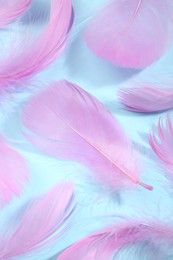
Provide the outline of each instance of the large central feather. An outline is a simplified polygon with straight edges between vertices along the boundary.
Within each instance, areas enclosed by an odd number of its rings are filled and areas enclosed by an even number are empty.
[[[58,158],[69,160],[74,160],[85,164],[93,170],[100,181],[114,190],[131,186],[138,183],[151,191],[152,187],[142,183],[139,179],[140,170],[137,164],[137,157],[132,151],[130,142],[126,136],[123,129],[119,123],[96,98],[82,89],[78,86],[66,81],[61,81],[54,84],[30,101],[24,112],[23,120],[25,127],[29,129],[32,133],[25,132],[26,137],[34,144],[42,150]]]

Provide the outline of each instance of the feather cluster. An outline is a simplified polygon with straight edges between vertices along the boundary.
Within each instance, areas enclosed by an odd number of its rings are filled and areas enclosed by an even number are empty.
[[[150,176],[145,170],[143,157],[139,155],[133,146],[129,131],[131,121],[127,119],[127,125],[126,130],[119,118],[119,110],[115,107],[113,111],[107,110],[107,103],[102,100],[98,94],[101,90],[95,92],[99,96],[83,89],[86,84],[80,86],[65,79],[54,81],[52,77],[49,84],[44,84],[44,88],[37,91],[22,107],[20,122],[17,127],[26,145],[33,149],[31,153],[34,158],[40,150],[40,156],[48,156],[61,166],[61,160],[66,161],[66,166],[75,162],[80,164],[81,169],[87,168],[88,180],[100,191],[100,196],[104,198],[109,195],[104,191],[109,190],[116,202],[120,199],[120,194],[128,194],[126,200],[121,199],[125,205],[130,205],[130,195],[135,196],[136,200],[141,199],[140,192],[144,192],[145,196],[153,196],[153,188],[157,190],[157,186],[150,184]],[[7,218],[4,225],[0,225],[0,259],[22,259],[36,255],[56,243],[57,247],[55,259],[64,260],[82,260],[144,259],[151,260],[156,259],[160,260],[173,259],[173,228],[171,220],[161,221],[150,214],[150,220],[144,218],[127,217],[126,221],[107,226],[96,233],[87,231],[82,240],[70,242],[60,250],[60,240],[66,236],[70,238],[68,231],[75,226],[72,217],[76,216],[75,205],[79,205],[77,223],[82,211],[79,197],[74,195],[78,192],[78,185],[77,181],[64,180],[67,169],[63,167],[64,174],[46,194],[30,200],[15,214]],[[99,62],[114,70],[119,66],[124,74],[124,68],[130,68],[134,77],[128,79],[129,88],[123,88],[119,84],[117,97],[123,105],[125,110],[150,114],[164,112],[173,108],[173,97],[172,82],[168,83],[167,76],[163,79],[157,71],[157,83],[162,80],[163,84],[153,83],[150,71],[167,53],[173,43],[173,3],[168,0],[118,0],[106,1],[86,22],[82,34],[78,38],[84,43],[86,52],[90,50],[95,53]],[[50,13],[49,18],[42,31],[35,38],[33,32],[29,41],[27,32],[25,39],[18,44],[12,44],[8,54],[0,60],[0,90],[5,90],[7,94],[12,90],[17,93],[19,88],[24,94],[30,82],[34,85],[36,76],[40,75],[39,80],[42,81],[42,73],[62,55],[68,56],[71,50],[68,46],[75,46],[75,37],[70,37],[73,32],[73,28],[80,26],[75,18],[79,11],[77,0],[75,4],[70,0],[50,0]],[[17,201],[28,196],[26,186],[32,190],[31,177],[35,167],[27,157],[28,153],[11,145],[2,130],[0,141],[0,178],[0,205],[4,212]],[[168,179],[172,184],[173,164],[173,124],[170,113],[166,115],[166,123],[160,119],[157,126],[153,126],[149,134],[149,144],[164,166]],[[0,0],[0,29],[5,28],[23,16],[34,2],[30,0]],[[138,77],[137,68],[146,72],[148,83]],[[93,219],[90,213],[90,219],[87,223],[87,228]],[[82,192],[86,184],[82,179]],[[47,260],[47,255],[41,258],[40,260]],[[55,165],[49,167],[50,173]],[[55,174],[60,175],[59,168]],[[141,200],[142,208],[145,201]],[[109,87],[105,90],[109,94]],[[79,174],[83,176],[82,169]],[[65,66],[62,71],[67,71]],[[137,207],[136,212],[141,212]],[[14,25],[19,26],[20,22]]]

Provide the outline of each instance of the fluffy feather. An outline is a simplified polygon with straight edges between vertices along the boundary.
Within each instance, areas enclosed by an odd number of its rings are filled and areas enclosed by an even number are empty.
[[[167,259],[166,254],[167,256],[171,253],[168,251],[168,247],[171,252],[171,248],[173,244],[173,228],[158,222],[159,223],[146,223],[137,221],[133,221],[129,220],[128,224],[126,223],[122,223],[110,228],[108,228],[100,232],[86,238],[74,245],[70,247],[61,254],[58,258],[58,260],[92,260],[96,259],[107,260],[120,259],[119,252],[120,253],[130,246],[143,246],[142,243],[148,243],[149,249],[147,260],[158,259]],[[130,258],[129,255],[122,259],[143,259],[144,255],[136,255]],[[160,258],[158,252],[161,251],[165,258]],[[154,258],[158,256],[159,258]]]
[[[171,45],[173,38],[172,22],[173,14],[173,8],[169,0],[157,0],[159,1],[151,0],[144,1],[140,0],[114,0],[102,10],[94,17],[86,30],[85,38],[87,44],[96,54],[98,56],[114,64],[122,67],[139,68],[144,68],[158,60]]]
[[[71,0],[51,0],[51,11],[49,24],[42,34],[31,44],[24,46],[25,48],[21,50],[17,49],[17,53],[10,55],[9,58],[2,62],[0,69],[0,87],[4,88],[9,85],[21,85],[28,79],[34,76],[40,72],[52,63],[62,52],[66,44],[68,36],[70,31],[71,25],[72,9]]]
[[[12,22],[18,18],[19,17],[23,15],[29,8],[31,4],[32,0],[1,0],[0,3],[0,28],[3,28],[7,24]]]
[[[149,136],[149,141],[152,148],[156,154],[161,160],[165,165],[167,169],[171,174],[171,176],[169,175],[170,178],[173,179],[173,156],[172,158],[173,150],[173,128],[170,116],[168,114],[165,125],[159,118],[158,126],[158,130],[157,133],[154,129],[154,126]]]
[[[71,215],[73,211],[74,207],[73,202],[74,196],[73,191],[74,193],[73,185],[69,184],[59,184],[52,190],[47,194],[40,198],[34,200],[29,204],[24,213],[18,225],[14,231],[14,221],[18,220],[21,216],[17,214],[15,218],[11,221],[7,228],[0,234],[0,255],[1,259],[8,259],[10,260],[16,257],[20,257],[26,254],[30,254],[34,251],[42,249],[47,246],[61,236],[66,231],[67,227],[67,221]]]
[[[138,112],[144,113],[159,112],[171,109],[173,108],[173,91],[170,89],[160,89],[156,87],[152,86],[144,86],[138,87],[125,88],[121,88],[118,94],[119,98],[120,101],[125,105],[125,109],[133,111]]]
[[[3,206],[8,203],[10,203],[15,196],[19,196],[22,193],[24,184],[28,182],[29,178],[29,173],[26,161],[24,159],[20,154],[9,146],[1,137],[0,140],[0,163],[1,167],[0,176],[1,181],[0,184],[0,205]]]
[[[152,187],[141,182],[139,178],[140,172],[139,166],[137,162],[137,155],[133,153],[130,142],[125,134],[123,129],[119,123],[101,103],[94,97],[76,85],[66,81],[60,81],[53,84],[47,89],[30,101],[24,112],[23,119],[24,126],[30,131],[24,131],[25,136],[35,145],[50,155],[67,160],[74,160],[83,163],[92,169],[99,181],[113,190],[118,190],[124,187],[133,187],[138,184],[152,191]]]

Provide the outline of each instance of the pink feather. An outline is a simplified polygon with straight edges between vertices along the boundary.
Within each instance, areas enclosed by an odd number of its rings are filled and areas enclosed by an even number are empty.
[[[168,247],[171,250],[173,243],[173,229],[171,226],[160,223],[145,223],[137,221],[131,221],[131,220],[127,223],[122,223],[113,227],[105,229],[101,232],[95,234],[86,238],[74,245],[70,247],[61,254],[58,258],[58,260],[93,260],[100,259],[98,260],[124,259],[143,259],[144,255],[134,255],[130,258],[129,255],[125,258],[120,257],[119,253],[125,250],[130,246],[139,245],[143,243],[148,243],[149,249],[148,256],[147,260],[160,259],[167,259],[166,254],[167,256],[171,253],[168,251]],[[158,253],[162,252],[162,256],[161,258]],[[164,254],[165,258],[162,258],[163,256]],[[136,252],[139,253],[139,250]]]
[[[2,62],[0,69],[0,87],[4,88],[5,86],[18,84],[22,85],[26,80],[34,76],[41,71],[49,66],[62,52],[66,44],[70,30],[69,28],[71,20],[72,14],[72,9],[71,0],[51,0],[51,9],[50,20],[48,26],[37,40],[28,46],[24,46],[24,50],[17,50],[17,54],[10,55],[9,58]]]
[[[153,86],[144,86],[138,87],[124,88],[120,89],[118,96],[119,96],[119,100],[125,105],[125,109],[137,112],[147,113],[165,111],[173,108],[173,91],[170,89],[160,89]]]
[[[73,194],[74,190],[73,185],[69,184],[59,184],[47,194],[40,198],[34,200],[29,204],[24,213],[22,217],[18,214],[8,226],[0,235],[0,255],[1,259],[8,259],[10,260],[14,258],[19,257],[26,255],[43,248],[49,245],[54,241],[63,235],[70,223],[67,223],[74,209],[73,200],[74,199]],[[14,223],[17,219],[17,227],[14,228]],[[19,223],[18,222],[19,216],[21,219]]]
[[[138,184],[152,191],[152,187],[143,183],[139,178],[140,172],[139,166],[137,162],[138,158],[132,151],[131,145],[129,140],[125,134],[123,129],[119,123],[101,103],[94,97],[75,84],[65,81],[60,81],[51,85],[50,87],[30,101],[24,112],[23,119],[24,126],[31,132],[25,131],[25,136],[35,145],[50,155],[67,160],[74,160],[84,164],[94,171],[97,179],[110,188],[114,190],[118,190],[123,187],[133,187]]]
[[[85,37],[87,45],[95,52],[97,56],[109,61],[114,64],[122,67],[139,68],[145,68],[159,59],[171,45],[173,38],[172,22],[173,14],[173,8],[169,0],[149,0],[145,1],[139,0],[114,0],[102,10],[93,18],[86,31]]]
[[[173,135],[173,128],[170,116],[168,115],[167,114],[167,119],[165,124],[159,118],[158,126],[158,130],[157,132],[154,130],[154,126],[149,136],[149,141],[151,146],[153,150],[160,159],[165,164],[166,168],[171,174],[171,176],[169,175],[170,178],[173,179]]]
[[[10,23],[14,21],[19,17],[23,15],[29,8],[31,4],[32,0],[1,0],[0,3],[0,28],[2,28],[7,25],[6,24]]]
[[[8,203],[10,203],[15,196],[19,196],[22,193],[24,184],[29,181],[29,173],[26,161],[24,159],[20,154],[9,146],[8,145],[1,137],[0,139],[0,154],[1,152],[0,161],[1,168],[0,175],[0,205],[3,206]]]

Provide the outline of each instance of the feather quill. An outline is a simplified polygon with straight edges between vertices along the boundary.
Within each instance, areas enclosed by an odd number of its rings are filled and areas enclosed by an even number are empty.
[[[16,86],[21,85],[27,80],[39,73],[50,65],[62,52],[67,42],[68,36],[69,35],[72,23],[71,19],[73,14],[71,0],[51,0],[51,8],[50,19],[49,23],[47,27],[41,35],[31,44],[24,46],[24,48],[18,48],[16,54],[11,55],[0,63],[0,87],[3,88],[7,86],[12,85]]]
[[[121,259],[143,259],[143,255],[134,255],[130,258],[129,255],[125,258],[121,258],[120,253],[130,246],[137,245],[139,246],[143,243],[148,243],[149,249],[147,260],[159,259],[160,260],[165,259],[172,254],[173,236],[173,228],[168,225],[160,223],[149,223],[134,221],[129,220],[128,224],[126,223],[122,223],[110,228],[104,230],[86,238],[65,250],[57,259],[60,260],[94,260],[98,259],[105,260]],[[162,252],[162,258],[160,253]],[[139,251],[136,252],[139,253]]]
[[[14,222],[19,219],[20,215],[16,215],[5,230],[0,234],[0,255],[1,259],[8,259],[10,260],[14,258],[23,256],[44,248],[46,246],[50,245],[52,242],[61,237],[69,226],[68,220],[73,212],[74,208],[73,201],[74,203],[74,189],[72,184],[59,184],[54,188],[47,194],[37,199],[34,199],[27,207],[18,225],[14,231]]]
[[[144,183],[139,179],[140,171],[137,161],[137,155],[132,152],[130,141],[125,134],[123,129],[119,123],[103,105],[94,97],[75,84],[65,81],[60,81],[55,83],[30,101],[23,113],[24,134],[28,140],[43,151],[53,156],[67,160],[74,160],[84,164],[90,168],[96,175],[98,180],[113,190],[118,190],[125,187],[133,187],[138,184],[152,191],[152,187]]]
[[[145,85],[140,87],[122,88],[120,89],[118,94],[119,100],[123,103],[124,107],[124,109],[136,112],[145,113],[160,112],[168,110],[173,108],[173,90],[169,89],[160,89],[156,87],[152,86],[147,86]]]
[[[0,176],[1,181],[0,182],[0,204],[2,207],[9,203],[13,200],[14,197],[19,196],[20,196],[23,191],[23,185],[29,181],[29,172],[26,161],[24,159],[18,152],[13,149],[4,141],[2,137],[0,139],[0,163],[1,167]]]
[[[173,150],[173,127],[170,116],[168,114],[167,116],[166,123],[165,123],[160,119],[159,118],[158,126],[158,130],[156,131],[154,130],[154,126],[149,136],[149,142],[153,150],[160,159],[165,165],[167,170],[169,171],[171,175],[166,175],[173,180],[173,156],[172,158]]]
[[[31,5],[32,0],[1,0],[0,3],[0,28],[3,28],[8,24],[14,21],[21,16],[28,10]]]
[[[93,50],[96,55],[114,64],[122,67],[137,68],[145,68],[159,59],[171,45],[173,38],[172,22],[173,14],[173,7],[169,0],[160,0],[156,1],[152,0],[145,1],[139,0],[114,0],[97,14],[92,20],[86,29],[85,38],[88,47]]]

